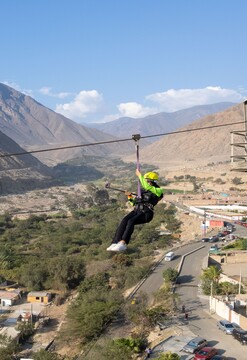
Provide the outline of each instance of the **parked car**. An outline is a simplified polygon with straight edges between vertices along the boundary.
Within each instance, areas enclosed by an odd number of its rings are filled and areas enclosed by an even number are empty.
[[[223,235],[227,235],[231,233],[232,232],[228,230],[224,230],[222,233]]]
[[[217,325],[219,329],[223,330],[226,334],[232,334],[234,327],[231,322],[230,322],[226,320],[221,320],[219,321],[218,321]]]
[[[243,345],[247,345],[247,331],[240,328],[234,328],[232,332],[233,337],[237,340]]]
[[[203,347],[202,349],[195,353],[194,360],[204,359],[207,360],[212,359],[213,356],[217,354],[217,349],[213,347]]]
[[[237,329],[241,329],[240,325],[236,324],[238,323],[232,322],[233,327]]]
[[[237,239],[237,235],[229,234],[224,238],[226,242],[227,241],[230,241],[236,239]]]
[[[207,340],[201,337],[196,337],[191,340],[184,346],[182,350],[189,353],[194,353],[204,347],[208,344]]]
[[[200,240],[203,242],[209,242],[209,238],[205,237]]]
[[[217,252],[219,249],[217,245],[215,244],[216,245],[212,245],[209,250],[209,253]]]
[[[217,236],[213,236],[209,238],[209,242],[211,243],[214,242],[218,242],[219,241],[219,237]]]
[[[223,237],[224,239],[225,235],[220,232],[216,235],[216,236],[220,238],[221,238],[221,241]]]

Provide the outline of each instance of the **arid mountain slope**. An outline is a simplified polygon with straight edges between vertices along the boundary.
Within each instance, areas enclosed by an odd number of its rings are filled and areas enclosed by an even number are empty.
[[[143,162],[149,162],[156,165],[161,168],[168,167],[189,167],[193,165],[196,166],[212,162],[225,161],[230,161],[231,152],[231,148],[230,144],[231,140],[230,132],[238,130],[244,130],[244,124],[237,124],[239,125],[234,125],[203,130],[183,132],[178,134],[173,134],[162,137],[162,139],[140,150],[140,156]],[[205,127],[224,125],[228,123],[244,122],[243,106],[240,104],[226,110],[193,122],[189,125],[180,129],[182,131]],[[133,157],[125,157],[126,161],[133,161]]]
[[[33,150],[45,148],[51,148],[100,142],[115,140],[116,138],[112,136],[95,129],[85,127],[51,110],[40,104],[30,97],[23,94],[6,85],[0,83],[0,130],[22,147],[28,150]],[[127,141],[126,143],[115,143],[93,146],[75,148],[57,151],[44,152],[35,154],[42,162],[51,165],[79,156],[84,155],[111,156],[128,153],[130,147]]]
[[[214,104],[196,106],[171,113],[163,112],[137,119],[126,117],[115,120],[107,123],[92,124],[88,125],[94,127],[97,129],[121,138],[125,138],[134,134],[140,133],[143,136],[168,132],[173,131],[203,117],[222,111],[235,105],[235,104],[228,102],[223,102]],[[149,138],[145,141],[154,142],[159,138]]]
[[[16,193],[23,191],[27,189],[31,190],[37,188],[45,187],[49,184],[56,184],[52,176],[51,170],[37,159],[29,154],[25,154],[27,155],[8,157],[0,157],[0,195],[8,193]],[[1,132],[0,133],[0,155],[11,153],[19,153],[25,151],[11,139]]]

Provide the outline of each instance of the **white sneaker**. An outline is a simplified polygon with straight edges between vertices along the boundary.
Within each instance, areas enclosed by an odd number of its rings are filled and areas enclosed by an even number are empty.
[[[125,251],[127,249],[127,245],[126,244],[122,242],[118,242],[111,251],[122,252],[120,251]]]
[[[116,247],[117,243],[114,243],[110,245],[107,249],[107,251],[115,251],[113,249]]]

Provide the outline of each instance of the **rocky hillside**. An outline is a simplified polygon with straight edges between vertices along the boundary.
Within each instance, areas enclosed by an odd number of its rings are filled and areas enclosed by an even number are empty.
[[[28,190],[32,190],[38,188],[43,188],[48,185],[56,184],[56,183],[52,175],[51,169],[43,164],[36,158],[29,154],[24,155],[20,156],[2,157],[3,155],[11,153],[19,153],[25,151],[20,146],[11,139],[1,132],[0,133],[0,195],[10,193],[16,193]]]
[[[95,129],[85,127],[49,109],[37,102],[29,96],[17,91],[10,87],[0,83],[0,130],[26,150],[31,150],[60,147],[109,141],[116,140],[116,137],[111,136]],[[125,154],[131,152],[131,146],[127,141],[120,143],[111,143],[102,145],[82,147],[70,148],[65,150],[44,152],[35,154],[41,161],[49,165],[53,165],[81,155],[114,156],[121,154]]]
[[[228,109],[222,112],[207,116],[199,120],[193,122],[189,125],[180,129],[185,132],[163,136],[162,139],[146,147],[140,149],[140,156],[143,162],[151,162],[159,167],[163,169],[169,167],[171,168],[179,166],[184,168],[192,166],[201,166],[213,162],[226,161],[230,161],[231,151],[231,131],[244,130],[244,124],[241,124],[196,131],[187,132],[186,130],[197,129],[202,127],[217,126],[229,123],[236,123],[244,121],[243,105],[239,104]],[[131,156],[124,159],[127,161],[134,160]]]

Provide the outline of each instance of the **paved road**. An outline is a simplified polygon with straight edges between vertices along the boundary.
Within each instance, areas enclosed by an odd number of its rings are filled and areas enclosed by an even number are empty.
[[[141,286],[138,291],[138,293],[141,292],[145,292],[148,296],[151,303],[152,301],[154,292],[155,292],[161,287],[164,282],[163,275],[164,270],[165,270],[170,267],[177,267],[181,261],[183,255],[184,255],[189,252],[195,251],[198,248],[204,246],[201,242],[196,242],[198,243],[190,243],[175,250],[173,249],[176,255],[174,259],[170,262],[166,261],[163,259],[151,274],[145,281]],[[208,251],[207,247],[203,247],[203,251],[204,257],[208,252]]]
[[[189,337],[200,336],[204,337],[209,341],[210,345],[219,349],[219,353],[226,355],[232,359],[243,360],[247,360],[246,349],[230,335],[226,335],[217,328],[217,322],[220,318],[209,313],[209,298],[198,293],[202,266],[211,244],[204,243],[202,248],[202,243],[192,243],[175,250],[177,258],[170,262],[161,261],[159,265],[155,270],[142,285],[139,290],[148,294],[150,301],[152,301],[152,295],[163,283],[163,279],[162,274],[165,269],[169,267],[176,267],[181,260],[181,256],[190,253],[189,255],[185,256],[181,272],[178,280],[179,282],[175,290],[180,296],[182,303],[186,305],[186,308],[190,310],[189,319],[187,326],[187,336],[185,331],[184,336],[179,339],[172,338],[160,345],[163,351],[172,350],[175,345],[180,347],[173,350],[181,350],[183,344],[187,342]],[[189,359],[190,357],[180,352],[183,359]],[[237,228],[236,233],[241,231]]]
[[[246,349],[230,335],[226,335],[217,328],[217,321],[221,318],[216,315],[211,316],[209,312],[209,301],[208,297],[203,296],[198,293],[198,285],[200,281],[201,268],[200,264],[204,255],[204,251],[200,250],[196,254],[192,254],[185,257],[185,259],[180,278],[181,282],[181,285],[177,286],[176,291],[180,296],[185,305],[191,312],[189,315],[188,328],[195,334],[205,338],[209,341],[211,346],[215,346],[221,354],[240,360],[247,360]]]

